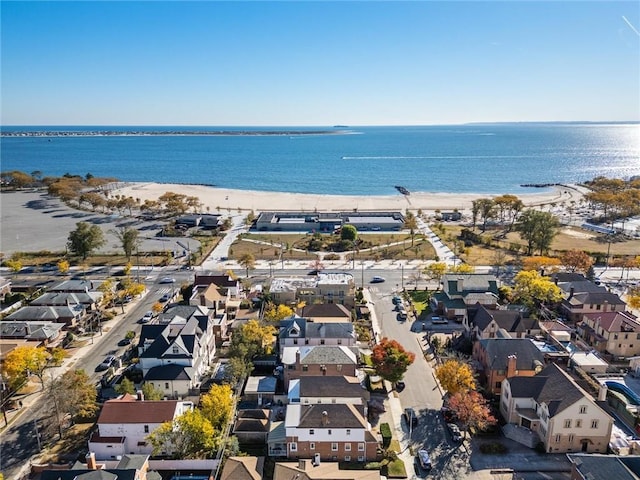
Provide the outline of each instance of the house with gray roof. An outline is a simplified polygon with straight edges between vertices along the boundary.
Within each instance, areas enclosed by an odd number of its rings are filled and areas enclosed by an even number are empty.
[[[487,390],[497,395],[501,392],[501,383],[507,378],[514,376],[532,376],[541,371],[545,363],[545,355],[532,340],[526,338],[522,339],[502,338],[490,338],[475,342],[473,346],[473,358],[476,363],[476,369],[479,374],[479,381]]]
[[[295,404],[288,406],[284,423],[286,432],[287,450],[286,456],[290,459],[306,458],[311,459],[318,455],[323,461],[355,461],[364,462],[376,459],[378,443],[376,436],[372,433],[370,425],[367,420],[366,406],[362,405],[342,404],[313,404],[307,405]]]
[[[435,293],[431,300],[433,310],[438,312],[445,318],[459,322],[465,322],[468,315],[467,309],[479,303],[489,309],[495,309],[498,304],[498,296],[500,284],[499,279],[493,275],[487,274],[447,274],[442,277],[442,290]]]
[[[571,480],[640,480],[640,456],[636,455],[623,456],[613,455],[576,453],[574,454],[566,454],[571,463]]]
[[[626,303],[616,294],[608,291],[606,287],[593,283],[581,275],[577,274],[554,274],[551,278],[562,291],[563,299],[560,305],[561,312],[572,322],[580,322],[584,314],[611,312],[622,312],[626,311]]]
[[[85,313],[85,309],[82,305],[44,306],[29,305],[19,309],[6,317],[6,320],[27,322],[30,321],[49,321],[63,324],[68,327],[75,326],[83,317]]]
[[[503,417],[511,426],[504,431],[512,430],[521,439],[527,437],[516,432],[530,433],[530,446],[534,447],[538,440],[543,443],[545,451],[551,453],[581,452],[592,453],[606,453],[611,437],[613,420],[601,406],[605,403],[606,391],[597,402],[585,391],[560,367],[554,364],[550,364],[534,376],[530,377],[517,376],[509,378],[502,382],[500,405],[500,410]]]
[[[289,384],[288,393],[288,400],[289,404],[301,404],[344,403],[358,405],[366,404],[370,397],[369,393],[357,377],[341,376],[301,376],[299,379],[291,380]]]
[[[0,338],[5,339],[23,339],[36,342],[44,346],[54,343],[61,338],[61,331],[65,325],[50,321],[15,321],[5,320],[0,322]]]
[[[497,338],[499,329],[503,331],[503,337],[507,336],[511,338],[521,338],[538,335],[541,331],[537,319],[526,315],[521,309],[489,309],[478,303],[474,308],[470,308],[468,312],[468,317],[465,322],[465,326],[473,339],[479,340],[489,338]]]
[[[191,390],[196,389],[215,358],[215,337],[212,318],[197,307],[183,305],[166,312],[160,319],[161,323],[143,325],[137,347],[140,368],[142,369],[145,379],[161,390],[167,396],[173,398],[190,394]],[[189,318],[178,315],[182,314]]]
[[[94,310],[100,302],[103,296],[102,292],[89,291],[91,292],[48,292],[42,295],[31,302],[30,305],[39,306],[70,306],[81,305],[86,311],[90,311]]]
[[[342,304],[338,303],[315,303],[306,305],[298,309],[298,315],[314,322],[318,322],[327,323],[331,322],[340,323],[347,323],[351,322],[351,311]]]
[[[355,376],[357,367],[359,363],[359,353],[356,347],[320,345],[322,346],[310,346],[288,347],[283,348],[281,352],[281,360],[284,371],[284,385],[287,390],[290,381],[305,376]]]
[[[352,346],[356,345],[356,335],[354,327],[352,323],[314,322],[309,321],[305,318],[295,317],[296,316],[280,321],[280,330],[278,336],[280,349],[287,347],[301,345],[307,345],[311,346],[320,345],[337,345]]]
[[[48,288],[48,292],[58,292],[75,293],[97,291],[100,286],[105,281],[101,280],[75,280],[69,279],[58,283]]]

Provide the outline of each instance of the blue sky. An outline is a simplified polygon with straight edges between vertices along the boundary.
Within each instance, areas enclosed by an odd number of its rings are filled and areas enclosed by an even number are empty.
[[[367,2],[13,2],[1,1],[1,120],[4,125],[421,125],[503,121],[640,121],[640,8],[637,1]]]

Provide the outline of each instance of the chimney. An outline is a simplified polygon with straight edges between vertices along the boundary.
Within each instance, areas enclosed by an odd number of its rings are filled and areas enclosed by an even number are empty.
[[[323,426],[327,426],[329,423],[328,411],[323,411],[322,414],[322,424]]]
[[[86,457],[87,469],[90,470],[97,470],[97,465],[96,461],[95,454],[94,452],[89,452],[90,453],[87,453],[85,459]]]
[[[304,459],[299,459],[299,463],[298,468],[303,471],[306,471],[307,464],[308,460]]]
[[[607,392],[608,388],[606,385],[601,385],[599,389],[598,396],[598,401],[606,401]]]
[[[609,304],[610,303],[606,300],[604,300],[602,311],[605,312],[606,312],[610,311]]]
[[[558,278],[559,277],[555,276],[554,281],[555,285],[558,285]]]
[[[514,376],[516,375],[517,361],[517,355],[513,354],[507,357],[507,364],[506,377],[504,378],[509,378]]]
[[[144,395],[141,389],[136,392],[137,400],[138,401],[144,401]]]
[[[574,288],[572,285],[570,288],[569,298],[572,298],[574,294]]]

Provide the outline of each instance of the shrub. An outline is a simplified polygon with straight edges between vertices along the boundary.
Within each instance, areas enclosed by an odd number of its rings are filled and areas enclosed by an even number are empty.
[[[382,423],[380,426],[380,431],[383,441],[383,445],[385,448],[389,446],[391,442],[392,435],[390,425],[387,423]]]

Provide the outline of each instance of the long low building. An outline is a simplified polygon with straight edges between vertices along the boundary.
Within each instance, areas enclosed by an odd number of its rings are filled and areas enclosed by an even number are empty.
[[[317,302],[342,304],[349,308],[353,308],[355,304],[355,284],[353,275],[346,273],[327,273],[321,272],[314,276],[294,277],[285,278],[277,277],[273,279],[269,290],[274,302],[278,304],[292,304],[303,300],[308,306]]]
[[[405,222],[403,214],[399,211],[394,212],[302,212],[288,211],[290,212],[262,212],[257,218],[254,229],[260,231],[318,232],[331,233],[343,226],[349,224],[355,226],[358,231],[398,231],[402,229]]]

